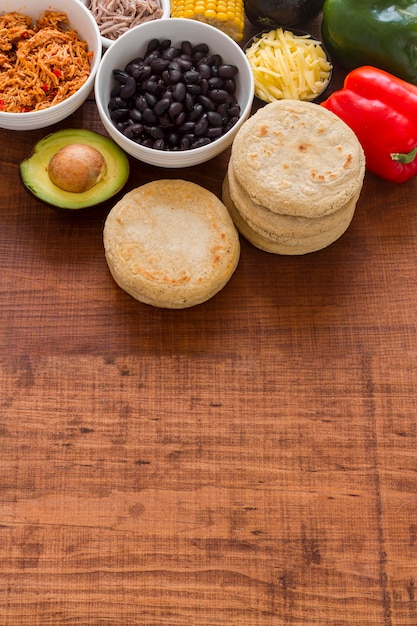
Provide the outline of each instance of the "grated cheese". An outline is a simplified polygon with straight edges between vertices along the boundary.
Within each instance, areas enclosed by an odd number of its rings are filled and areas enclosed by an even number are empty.
[[[255,85],[255,94],[264,101],[269,102],[280,99],[287,99],[311,101],[319,95],[329,82],[332,67],[320,42],[314,39],[309,35],[297,35],[281,28],[277,28],[261,35],[245,51],[253,72]]]

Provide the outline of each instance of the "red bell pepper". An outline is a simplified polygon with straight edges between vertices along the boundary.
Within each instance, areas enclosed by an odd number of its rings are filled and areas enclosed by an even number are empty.
[[[342,119],[355,133],[364,150],[367,169],[381,178],[397,183],[405,182],[417,173],[417,86],[407,82],[384,71],[370,66],[362,66],[350,72],[345,79],[343,88],[333,93],[322,105]]]

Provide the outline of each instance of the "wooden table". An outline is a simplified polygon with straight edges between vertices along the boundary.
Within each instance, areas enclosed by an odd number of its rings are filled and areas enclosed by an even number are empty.
[[[119,289],[111,278],[103,254],[102,227],[112,203],[81,213],[58,213],[30,197],[19,182],[18,164],[47,131],[19,132],[1,130],[0,315],[0,626],[415,626],[417,622],[417,426],[416,421],[417,367],[417,177],[399,187],[368,174],[353,222],[343,237],[325,250],[305,256],[283,257],[262,252],[243,240],[240,264],[230,283],[208,303],[183,311],[160,310],[138,303]],[[164,171],[132,160],[127,190],[153,179],[173,176],[197,182],[219,195],[229,156],[228,151],[203,167]],[[84,127],[104,133],[92,98],[76,114],[55,128]],[[342,76],[336,72],[333,89]]]

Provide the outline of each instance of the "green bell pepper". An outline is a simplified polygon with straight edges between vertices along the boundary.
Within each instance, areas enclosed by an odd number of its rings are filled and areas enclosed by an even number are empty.
[[[323,41],[332,58],[349,70],[364,65],[375,66],[412,83],[417,83],[417,3],[406,0],[325,0],[323,8],[322,31]]]

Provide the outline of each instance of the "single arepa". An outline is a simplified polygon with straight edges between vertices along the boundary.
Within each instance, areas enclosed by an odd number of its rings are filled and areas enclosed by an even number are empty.
[[[235,138],[232,147],[232,159],[236,177],[254,202],[261,204],[274,212],[309,217],[317,217],[331,213],[339,209],[354,196],[362,185],[365,161],[362,149],[356,136],[350,128],[335,115],[317,104],[308,102],[284,100],[267,104],[246,121]]]
[[[203,303],[220,291],[227,283],[236,269],[240,255],[240,246],[238,233],[224,204],[211,192],[197,184],[181,180],[157,180],[141,186],[127,193],[111,210],[105,222],[103,236],[106,259],[112,276],[119,286],[137,300],[157,307],[177,309],[186,308]]]
[[[266,251],[279,254],[304,254],[319,250],[331,244],[345,232],[352,220],[362,187],[365,173],[365,157],[357,137],[346,124],[317,104],[306,102],[282,100],[266,105],[245,122],[235,138],[223,187],[222,198],[239,232],[254,245]]]

